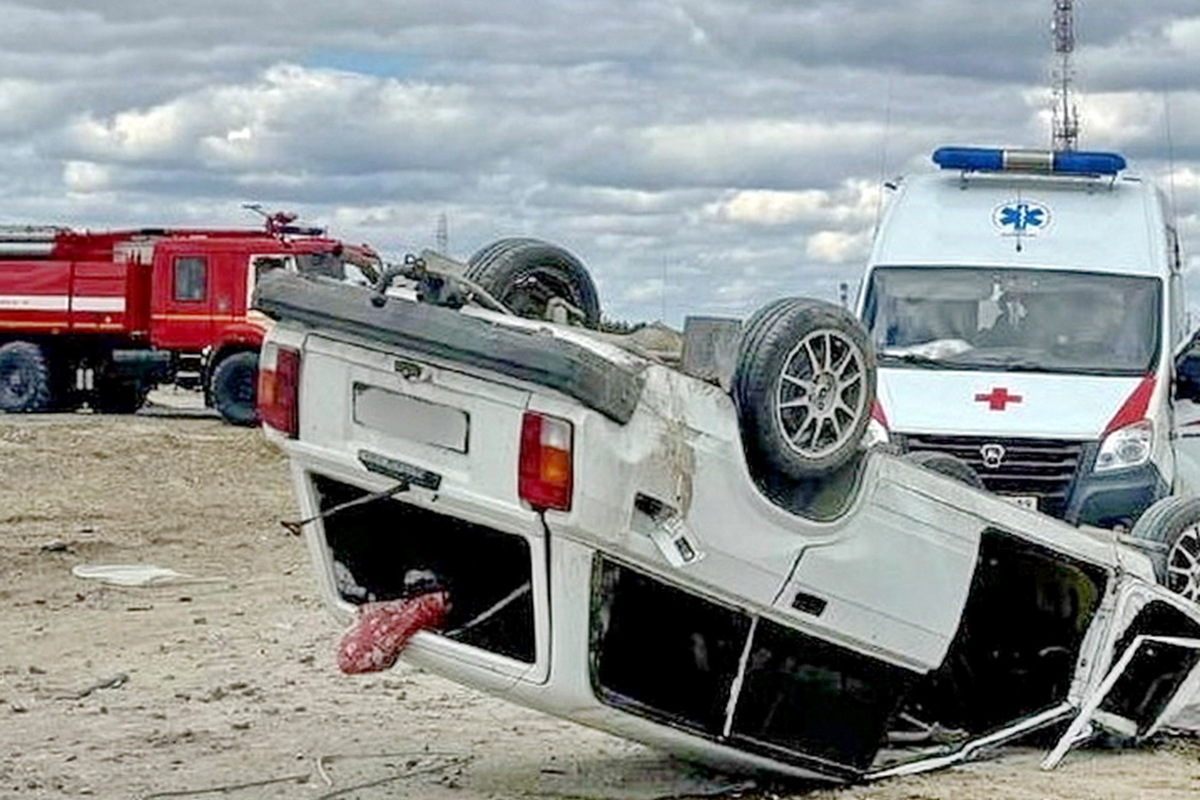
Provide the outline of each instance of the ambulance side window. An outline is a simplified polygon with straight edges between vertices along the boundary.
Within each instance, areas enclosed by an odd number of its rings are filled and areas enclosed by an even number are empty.
[[[202,257],[181,257],[174,260],[174,269],[173,296],[176,301],[204,301],[206,297],[206,259]]]

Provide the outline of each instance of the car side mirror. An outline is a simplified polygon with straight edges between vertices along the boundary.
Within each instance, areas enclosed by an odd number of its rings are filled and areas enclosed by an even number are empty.
[[[1176,361],[1174,395],[1176,399],[1200,402],[1200,347],[1191,347],[1178,356]]]

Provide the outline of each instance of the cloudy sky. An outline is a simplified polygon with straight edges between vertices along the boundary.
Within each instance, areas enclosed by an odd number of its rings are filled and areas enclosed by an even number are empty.
[[[392,259],[435,243],[441,214],[448,220],[449,251],[461,258],[502,235],[533,235],[563,244],[589,264],[610,317],[678,321],[686,313],[742,315],[768,299],[789,293],[835,298],[839,282],[856,282],[877,219],[882,178],[929,167],[928,154],[941,143],[1048,145],[1052,0],[695,0],[399,0],[383,1],[105,0],[101,3],[0,1],[0,223],[250,225],[244,202],[289,209],[347,239],[371,243]],[[1076,80],[1084,149],[1120,149],[1136,172],[1159,181],[1172,194],[1194,277],[1200,277],[1200,4],[1193,0],[1077,0]]]

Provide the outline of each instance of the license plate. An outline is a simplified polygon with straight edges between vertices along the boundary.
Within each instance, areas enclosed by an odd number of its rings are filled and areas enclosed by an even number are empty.
[[[356,383],[354,387],[354,421],[360,425],[394,436],[463,453],[467,452],[469,432],[469,417],[463,410],[394,392],[378,387]]]
[[[1033,510],[1038,510],[1039,504],[1037,496],[1010,496],[1008,499],[1020,506]]]

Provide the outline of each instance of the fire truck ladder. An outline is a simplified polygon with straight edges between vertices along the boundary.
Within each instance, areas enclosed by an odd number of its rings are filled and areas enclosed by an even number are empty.
[[[17,257],[34,257],[48,255],[52,252],[57,235],[68,229],[55,226],[38,226],[0,225],[0,256]]]

